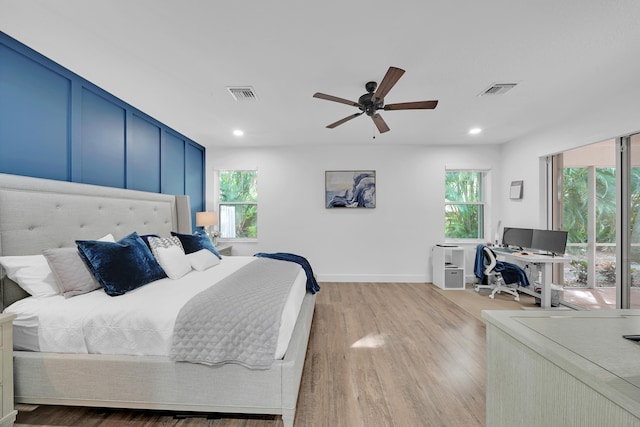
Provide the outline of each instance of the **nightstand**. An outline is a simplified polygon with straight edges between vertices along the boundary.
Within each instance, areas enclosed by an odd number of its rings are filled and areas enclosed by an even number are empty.
[[[0,427],[6,427],[13,426],[16,418],[17,412],[14,408],[13,373],[13,351],[12,322],[16,315],[14,314],[0,314],[0,352],[1,356],[0,379],[0,399],[1,403],[0,414]]]
[[[216,248],[221,255],[230,256],[232,255],[232,245],[227,244],[225,243],[221,243],[223,244],[216,245]]]

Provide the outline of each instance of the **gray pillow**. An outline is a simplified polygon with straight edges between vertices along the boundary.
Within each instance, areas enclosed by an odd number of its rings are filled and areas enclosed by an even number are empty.
[[[80,256],[76,247],[70,247],[68,248],[45,249],[43,253],[52,271],[59,290],[66,298],[90,292],[102,288]]]

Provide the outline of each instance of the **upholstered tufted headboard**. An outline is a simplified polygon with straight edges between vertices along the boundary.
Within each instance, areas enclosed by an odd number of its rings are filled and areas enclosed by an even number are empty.
[[[0,174],[0,255],[27,255],[40,254],[43,249],[74,246],[77,239],[97,239],[111,232],[118,239],[134,231],[140,234],[156,234],[167,237],[172,230],[187,234],[192,232],[191,216],[188,196],[177,196],[35,178],[4,174]],[[3,279],[3,306],[24,293],[14,295],[13,283],[4,277],[4,273],[0,270],[0,275]]]

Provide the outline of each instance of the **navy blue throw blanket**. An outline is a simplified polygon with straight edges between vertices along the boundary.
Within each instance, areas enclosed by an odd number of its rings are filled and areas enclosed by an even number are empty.
[[[529,286],[529,281],[527,276],[524,270],[520,266],[511,263],[498,261],[494,269],[497,272],[501,273],[503,279],[506,284],[510,284],[519,283],[519,285],[525,287]]]
[[[474,264],[474,275],[483,282],[485,278],[484,273],[485,268],[484,261],[484,250],[485,245],[479,243],[476,247],[476,254]]]
[[[306,287],[308,291],[314,294],[320,290],[320,288],[314,276],[311,266],[307,259],[301,256],[289,253],[277,252],[279,253],[258,253],[254,254],[254,256],[274,259],[286,261],[294,262],[300,265],[304,270],[306,274],[307,278]]]
[[[505,284],[510,284],[519,283],[519,285],[525,287],[530,285],[529,281],[525,271],[519,265],[501,261],[497,261],[496,265],[494,268],[495,271],[501,273]],[[484,245],[481,244],[476,247],[476,255],[474,265],[474,273],[479,279],[484,280],[484,250],[483,252]]]

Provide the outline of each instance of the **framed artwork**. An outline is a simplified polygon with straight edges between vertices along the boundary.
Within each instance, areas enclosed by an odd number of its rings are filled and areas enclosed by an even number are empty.
[[[375,208],[376,204],[376,175],[374,170],[352,170],[348,171],[325,171],[325,208]]]
[[[524,181],[521,180],[517,181],[512,181],[511,184],[510,189],[510,193],[509,195],[510,199],[522,199],[523,195],[523,182]]]

